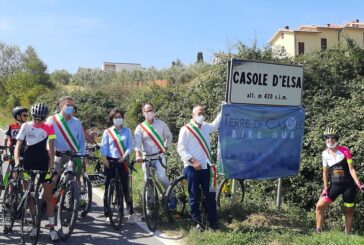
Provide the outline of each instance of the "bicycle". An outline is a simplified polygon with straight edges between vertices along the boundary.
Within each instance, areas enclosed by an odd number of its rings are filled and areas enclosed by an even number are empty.
[[[24,170],[22,167],[16,170],[17,174],[17,178],[9,181],[5,189],[2,207],[3,211],[3,220],[4,232],[11,232],[15,220],[20,218],[21,239],[23,244],[37,244],[40,230],[40,208],[38,200],[40,196],[38,192],[40,184],[39,179],[41,174],[48,174],[50,171],[30,170]],[[22,182],[24,179],[23,174],[27,172],[30,176],[30,180],[27,182],[27,186],[24,192],[22,190]]]
[[[223,178],[219,184],[217,191],[216,201],[218,210],[222,210],[228,208],[235,205],[242,204],[244,200],[245,192],[245,183],[243,179],[229,179]]]
[[[70,158],[64,165],[61,171],[61,175],[57,182],[55,190],[53,197],[57,200],[58,205],[57,218],[57,227],[59,235],[62,240],[67,240],[72,233],[75,227],[76,221],[78,216],[79,200],[79,190],[76,178],[77,173],[76,173],[73,159],[76,158],[83,157],[77,154],[69,153],[62,153],[58,152],[58,156],[65,156]]]
[[[144,184],[143,193],[143,212],[144,218],[149,230],[153,232],[157,230],[159,223],[160,212],[160,208],[159,192],[162,196],[162,201],[161,199],[163,209],[167,211],[170,204],[168,200],[172,200],[167,198],[166,191],[158,180],[155,176],[156,166],[156,161],[159,161],[161,163],[162,167],[167,168],[162,162],[161,156],[158,154],[154,154],[152,155],[146,155],[143,159],[143,163],[145,163],[146,171],[147,178]],[[175,198],[172,196],[171,194],[171,198]]]

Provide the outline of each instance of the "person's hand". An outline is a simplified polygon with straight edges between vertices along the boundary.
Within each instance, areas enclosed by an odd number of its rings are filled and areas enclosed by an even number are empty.
[[[328,189],[326,188],[324,188],[322,192],[320,197],[328,196]]]
[[[136,160],[137,163],[142,163],[143,162],[143,158],[141,157],[137,157]]]
[[[103,163],[105,168],[109,168],[109,162],[106,160],[104,160]]]
[[[202,169],[202,167],[199,161],[194,159],[192,161],[191,159],[192,165],[196,171],[198,171]]]
[[[363,194],[364,190],[364,185],[363,184],[359,182],[358,184],[357,182],[357,185],[359,189]]]

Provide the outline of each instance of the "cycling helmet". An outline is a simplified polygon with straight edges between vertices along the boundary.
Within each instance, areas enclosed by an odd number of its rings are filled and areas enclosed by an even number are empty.
[[[338,131],[333,127],[327,127],[323,134],[324,138],[331,137],[335,138],[337,141],[339,138]]]
[[[48,108],[45,104],[39,103],[40,104],[36,104],[32,105],[31,109],[31,113],[32,117],[40,118],[45,119],[47,117],[48,113]]]
[[[19,115],[24,112],[28,112],[28,109],[24,107],[20,106],[15,107],[12,111],[12,115],[16,121],[17,119],[18,121],[17,116],[18,115]]]

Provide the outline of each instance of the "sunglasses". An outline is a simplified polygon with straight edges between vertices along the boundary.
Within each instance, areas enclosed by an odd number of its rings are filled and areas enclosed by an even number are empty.
[[[46,119],[43,117],[33,117],[33,120],[36,121],[43,121]]]
[[[327,139],[333,139],[337,140],[337,137],[335,136],[324,136],[325,141]]]
[[[28,114],[21,114],[22,117],[28,117]]]

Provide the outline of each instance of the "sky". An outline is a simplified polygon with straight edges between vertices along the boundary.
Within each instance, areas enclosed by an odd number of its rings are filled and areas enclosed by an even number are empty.
[[[74,74],[79,67],[100,68],[103,62],[139,63],[145,68],[154,67],[162,69],[169,67],[172,61],[180,59],[184,65],[196,62],[197,52],[203,52],[205,62],[211,62],[215,52],[232,50],[234,43],[240,41],[250,47],[256,39],[258,47],[264,47],[277,30],[287,25],[292,29],[304,24],[312,25],[341,24],[357,19],[364,23],[364,0],[346,1],[303,1],[235,0],[113,0],[104,1],[100,0],[0,0],[0,42],[18,46],[23,50],[30,45],[34,47],[40,57],[48,67],[49,73],[63,68]]]

